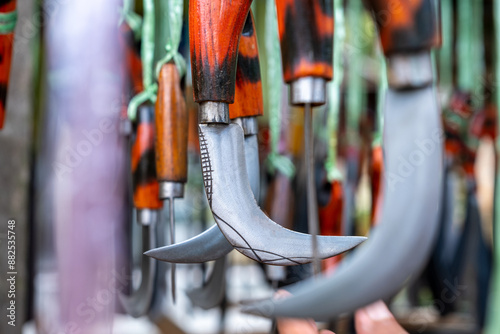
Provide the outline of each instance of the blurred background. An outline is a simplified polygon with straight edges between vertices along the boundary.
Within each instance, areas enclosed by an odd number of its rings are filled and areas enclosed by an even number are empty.
[[[177,297],[174,304],[171,293],[170,264],[155,261],[154,295],[144,314],[131,316],[119,296],[136,292],[144,278],[143,227],[137,222],[131,166],[132,150],[138,131],[137,120],[130,120],[129,102],[150,87],[144,80],[144,42],[153,43],[151,65],[165,58],[165,44],[173,46],[186,61],[186,74],[180,81],[189,117],[187,143],[188,165],[184,197],[175,200],[176,242],[187,240],[215,224],[203,188],[197,127],[197,105],[193,100],[191,67],[189,59],[188,1],[118,1],[18,0],[0,2],[0,85],[4,120],[0,135],[0,301],[2,312],[0,333],[265,333],[273,332],[272,320],[240,313],[240,302],[271,297],[276,289],[312,277],[311,265],[275,269],[255,262],[233,250],[227,257],[223,273],[217,284],[222,292],[208,308],[185,293],[208,285],[215,270],[215,263],[176,265]],[[494,271],[494,235],[497,167],[498,43],[498,4],[492,0],[431,0],[440,26],[441,48],[431,51],[442,113],[445,154],[443,192],[439,208],[439,235],[424,271],[414,274],[401,291],[386,302],[400,324],[410,333],[498,333],[495,306],[500,296],[492,286],[500,282]],[[386,66],[373,15],[360,0],[331,0],[335,21],[333,69],[335,78],[328,86],[328,103],[314,110],[315,168],[321,235],[367,235],[379,224],[384,179],[382,143],[384,96],[387,89]],[[259,118],[260,206],[271,218],[288,228],[307,233],[306,173],[303,161],[303,109],[288,106],[288,89],[283,82],[274,0],[255,0],[252,6],[259,49],[264,115]],[[156,234],[159,246],[168,244],[170,209],[166,202],[157,207]],[[318,325],[342,333],[355,333],[352,313]],[[333,274],[348,254],[322,261],[323,272]],[[148,8],[144,3],[155,6],[152,38],[144,28]],[[15,327],[3,313],[15,299]],[[8,298],[11,288],[7,273],[15,271],[15,298]],[[174,2],[180,6],[180,21],[172,20]],[[15,267],[8,255],[7,246],[15,245]],[[173,29],[180,32],[177,44],[171,41]],[[17,23],[11,24],[13,8],[17,8]],[[148,75],[156,80],[156,71],[151,67]],[[15,243],[8,243],[11,233],[15,231]],[[148,96],[135,104],[149,104]]]

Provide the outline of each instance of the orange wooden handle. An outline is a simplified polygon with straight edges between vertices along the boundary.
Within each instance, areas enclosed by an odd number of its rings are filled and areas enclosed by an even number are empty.
[[[180,77],[175,63],[168,63],[162,66],[159,77],[159,84],[158,95],[156,105],[156,165],[157,177],[159,181],[163,181],[180,182],[185,183],[187,180],[187,154],[188,132],[188,114],[186,110],[186,105],[180,85]]]
[[[332,1],[322,0],[276,0],[277,14],[283,66],[283,73],[285,82],[289,83],[302,77],[314,76],[315,77],[322,77],[327,80],[331,80],[333,75],[333,67],[332,63],[333,51],[333,33],[334,29],[333,8]]]
[[[238,43],[252,0],[191,0],[189,4],[189,22],[190,44],[194,97],[195,102],[211,101],[233,103],[235,92],[236,61],[238,49]]]
[[[436,4],[434,0],[366,0],[373,13],[379,31],[379,35],[384,52],[387,56],[394,53],[408,53],[431,49],[435,47],[439,47],[441,42],[440,31]]]
[[[13,47],[14,41],[14,32],[6,34],[0,34],[0,129],[2,129],[4,123],[6,111],[7,94],[9,81]],[[16,0],[10,1],[2,1],[0,4],[0,13],[13,12],[16,8]]]
[[[158,209],[162,207],[164,203],[158,198],[159,189],[159,185],[156,179],[155,167],[154,136],[154,126],[153,122],[154,112],[152,105],[143,105],[138,108],[137,115],[137,124],[135,141],[132,147],[132,165],[134,196],[134,206],[138,209]]]
[[[234,104],[229,104],[229,114],[231,119],[242,117],[246,117],[259,116],[263,114],[263,105],[262,86],[260,72],[259,57],[257,41],[253,16],[251,10],[247,17],[239,43],[237,67],[236,72],[236,87]]]

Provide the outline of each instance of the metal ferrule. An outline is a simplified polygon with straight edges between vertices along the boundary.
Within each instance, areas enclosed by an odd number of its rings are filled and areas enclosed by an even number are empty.
[[[433,72],[430,49],[419,53],[409,54],[398,54],[392,55],[387,58],[387,70],[388,84],[392,89],[401,90],[408,90],[422,88],[431,85],[433,82]]]
[[[229,108],[228,104],[224,102],[219,102],[208,101],[204,102],[201,102],[199,106],[199,124],[216,123],[222,123],[229,124],[230,120],[229,115]]]
[[[242,128],[245,136],[256,135],[258,134],[258,123],[256,117],[251,116],[249,117],[239,117],[232,120],[230,121],[233,123],[240,125]]]
[[[182,198],[184,195],[184,183],[167,181],[162,181],[164,182],[159,182],[159,198],[162,200],[177,198]]]
[[[149,226],[156,222],[157,218],[157,212],[156,210],[148,209],[138,209],[137,212],[137,222],[141,225],[145,226]]]
[[[325,104],[326,100],[326,80],[320,77],[303,77],[291,82],[290,85],[290,103],[293,105],[300,105],[311,104],[312,106]]]

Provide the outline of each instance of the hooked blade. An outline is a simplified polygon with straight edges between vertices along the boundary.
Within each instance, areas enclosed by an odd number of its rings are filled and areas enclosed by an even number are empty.
[[[153,293],[156,268],[156,263],[153,258],[143,257],[141,264],[141,271],[142,275],[141,280],[140,287],[129,295],[119,294],[119,298],[122,305],[127,313],[136,318],[145,315],[148,311],[152,302]],[[149,249],[156,246],[156,235],[155,228],[156,224],[154,223],[148,226],[142,226],[142,246],[143,250]]]
[[[340,266],[332,276],[306,280],[291,287],[292,297],[278,300],[270,299],[245,306],[242,311],[269,317],[312,318],[316,320],[326,320],[345,312],[349,312],[380,299],[390,296],[398,291],[410,275],[420,270],[427,260],[435,240],[438,229],[438,207],[440,200],[442,173],[442,130],[436,96],[433,86],[413,91],[399,91],[389,90],[387,94],[384,136],[386,176],[384,188],[386,197],[383,204],[382,223],[377,227],[369,241],[354,254],[351,260]]]

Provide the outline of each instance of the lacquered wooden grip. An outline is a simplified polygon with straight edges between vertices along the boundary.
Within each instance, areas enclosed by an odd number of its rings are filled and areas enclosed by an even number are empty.
[[[234,103],[229,105],[229,114],[231,119],[243,117],[259,116],[263,114],[263,101],[258,48],[253,16],[251,10],[247,17],[239,43],[238,56],[236,74],[236,81],[235,98]]]
[[[252,0],[191,0],[189,4],[189,23],[190,45],[194,98],[195,102],[212,101],[234,103],[235,87],[236,63],[238,48],[238,43]]]
[[[158,198],[159,185],[156,179],[154,141],[154,124],[153,120],[154,114],[154,107],[151,105],[141,105],[137,111],[137,123],[135,140],[132,147],[131,158],[133,178],[134,202],[134,206],[138,209],[158,209],[162,207],[164,203]]]
[[[158,95],[156,105],[156,165],[157,177],[159,181],[163,181],[180,182],[185,183],[187,180],[187,155],[188,133],[188,114],[186,110],[186,105],[180,83],[180,77],[175,63],[168,63],[162,66],[159,77],[159,84]]]
[[[396,53],[412,53],[437,47],[441,44],[439,22],[437,18],[437,8],[433,0],[367,0],[366,2],[372,11],[379,31],[379,35],[384,52],[387,56]]]
[[[323,0],[276,0],[279,34],[283,67],[283,73],[285,82],[289,83],[302,77],[322,77],[328,80],[332,80],[333,70],[332,64],[333,50],[333,33],[334,29],[333,8],[333,1]]]
[[[4,34],[0,34],[0,129],[2,129],[4,123],[6,111],[6,105],[8,86],[9,81],[13,47],[14,41],[14,32]],[[0,13],[5,13],[14,11],[16,8],[16,1],[0,1]]]

